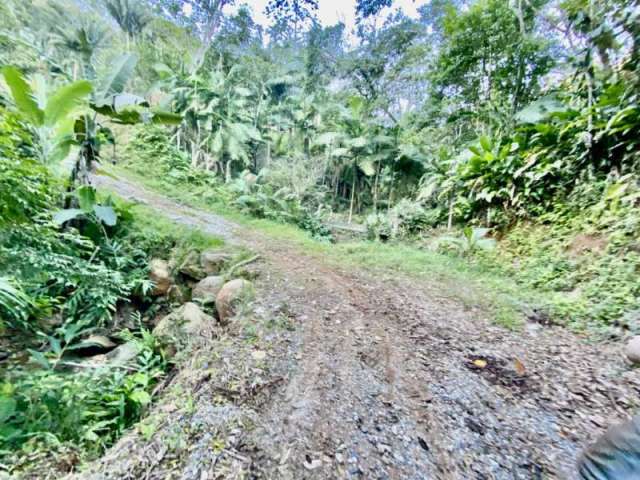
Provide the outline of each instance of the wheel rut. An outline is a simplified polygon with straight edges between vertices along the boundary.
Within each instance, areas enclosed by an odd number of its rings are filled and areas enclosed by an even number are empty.
[[[574,479],[574,464],[579,451],[610,423],[624,418],[637,407],[640,390],[639,374],[627,368],[613,345],[589,345],[584,339],[558,327],[533,326],[517,333],[494,325],[481,310],[451,301],[443,286],[424,280],[340,268],[285,241],[271,239],[233,224],[213,214],[179,204],[128,181],[98,176],[95,181],[128,198],[144,202],[181,224],[195,226],[258,252],[262,257],[257,316],[285,319],[295,327],[268,333],[270,366],[260,394],[245,401],[234,400],[225,417],[212,401],[216,378],[198,382],[196,414],[175,413],[151,443],[135,435],[122,441],[85,474],[88,478],[142,478],[113,475],[145,471],[146,478],[385,479]],[[143,452],[160,450],[167,442],[169,426],[189,422],[196,418],[202,425],[194,445],[186,445],[191,455],[177,459],[167,455],[155,461]],[[233,377],[235,382],[255,382],[256,370],[239,364],[246,346],[231,337],[225,351],[232,356],[217,366],[219,375]],[[202,439],[213,430],[225,441],[222,455]]]

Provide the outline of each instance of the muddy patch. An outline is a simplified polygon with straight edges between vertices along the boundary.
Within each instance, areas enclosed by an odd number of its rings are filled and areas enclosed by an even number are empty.
[[[480,375],[493,385],[498,385],[509,388],[515,391],[522,393],[535,389],[532,379],[528,378],[525,367],[520,360],[516,359],[509,361],[491,356],[483,355],[476,355],[466,358],[465,366],[472,371]]]

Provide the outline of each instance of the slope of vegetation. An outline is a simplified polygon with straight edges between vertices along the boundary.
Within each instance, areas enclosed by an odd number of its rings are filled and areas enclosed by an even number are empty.
[[[67,469],[103,450],[142,415],[169,363],[143,321],[163,306],[151,298],[149,259],[218,244],[219,240],[174,229],[148,211],[125,204],[90,186],[90,172],[112,162],[168,195],[221,212],[238,212],[307,230],[334,259],[389,266],[418,275],[455,268],[460,277],[501,278],[512,287],[496,288],[536,307],[531,318],[616,337],[639,332],[640,284],[636,281],[640,265],[640,151],[640,6],[635,0],[434,0],[416,3],[417,14],[409,17],[389,0],[357,0],[355,25],[321,25],[316,0],[270,0],[266,10],[269,26],[258,24],[250,7],[231,0],[10,0],[0,5],[0,350],[0,461],[8,470],[33,469],[55,449],[65,452]],[[134,369],[78,367],[73,353],[96,347],[95,338],[107,335],[139,344]],[[335,246],[332,224],[363,226],[370,242]],[[123,305],[135,306],[123,321]]]

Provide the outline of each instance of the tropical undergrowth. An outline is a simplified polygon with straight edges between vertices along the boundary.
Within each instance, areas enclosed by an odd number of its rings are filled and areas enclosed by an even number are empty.
[[[165,192],[177,191],[182,198],[186,196],[198,204],[203,205],[216,206],[220,209],[232,209],[256,218],[296,225],[318,239],[330,239],[330,232],[323,222],[322,193],[315,190],[315,184],[309,185],[309,191],[300,190],[299,186],[305,179],[307,172],[303,169],[297,172],[288,164],[272,164],[271,168],[262,170],[259,175],[252,174],[247,170],[231,181],[224,182],[213,172],[192,166],[190,157],[174,145],[171,141],[166,128],[160,127],[138,128],[125,148],[121,158],[117,158],[116,161]]]
[[[164,377],[169,366],[155,338],[149,333],[146,318],[158,307],[150,295],[153,285],[149,280],[148,264],[151,256],[179,250],[219,245],[220,241],[196,232],[184,232],[152,217],[145,211],[84,186],[69,190],[68,183],[34,158],[32,136],[15,114],[2,109],[0,117],[0,380],[0,463],[3,469],[39,476],[38,469],[49,469],[52,461],[63,472],[99,454],[142,416],[150,403],[153,389]],[[102,346],[94,340],[97,336],[136,346],[134,358],[125,365],[95,364],[87,354]],[[78,210],[63,209],[70,199],[78,204]]]

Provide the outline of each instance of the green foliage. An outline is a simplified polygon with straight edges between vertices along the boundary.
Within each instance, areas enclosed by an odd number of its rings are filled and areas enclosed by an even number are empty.
[[[88,185],[77,188],[72,197],[79,208],[59,210],[64,200],[62,184],[47,167],[33,160],[33,138],[14,115],[6,114],[0,123],[0,173],[2,225],[0,232],[0,326],[9,332],[17,350],[26,347],[31,357],[31,364],[23,365],[24,359],[4,361],[0,389],[0,460],[11,468],[30,468],[22,462],[33,451],[72,450],[76,458],[89,458],[99,454],[144,413],[153,387],[167,367],[152,336],[143,330],[135,336],[123,333],[125,340],[137,342],[140,352],[135,365],[125,367],[82,368],[71,372],[65,364],[82,343],[82,337],[98,327],[113,328],[112,318],[118,306],[135,298],[143,306],[151,288],[147,268],[150,253],[164,253],[177,245],[219,245],[219,241],[178,231],[158,232],[156,225],[144,224],[125,204],[117,204]]]
[[[316,238],[331,239],[331,233],[323,223],[319,214],[310,210],[307,206],[302,203],[301,199],[294,191],[284,188],[276,190],[271,186],[260,183],[253,180],[247,180],[247,176],[235,180],[229,187],[233,196],[232,205],[242,212],[257,218],[264,218],[285,223],[290,223],[310,232]]]
[[[366,219],[366,225],[369,237],[377,239],[386,240],[394,238],[409,238],[437,225],[441,216],[441,212],[438,208],[432,209],[425,209],[421,203],[403,199],[385,214],[378,213],[369,215]]]
[[[105,5],[110,15],[118,24],[121,29],[127,34],[128,38],[134,38],[140,35],[144,29],[151,20],[150,16],[144,11],[142,6],[138,2],[127,0],[107,0]]]
[[[97,203],[95,188],[87,185],[82,185],[76,190],[75,195],[80,208],[65,209],[54,213],[53,220],[57,225],[62,225],[72,220],[79,218],[87,218],[99,227],[103,225],[110,227],[114,227],[117,222],[117,214],[112,206],[107,204],[103,205]],[[106,241],[108,239],[105,232]]]
[[[0,277],[0,318],[7,319],[11,323],[17,325],[24,325],[31,315],[33,307],[33,301],[21,288],[16,282],[6,277]],[[0,323],[0,330],[4,325]]]
[[[279,182],[282,186],[262,183],[255,175],[247,172],[227,185],[222,185],[213,173],[208,173],[201,170],[192,168],[187,157],[168,141],[166,133],[161,127],[139,130],[127,147],[125,164],[138,174],[148,175],[150,171],[155,171],[164,183],[183,189],[189,189],[194,197],[217,202],[224,201],[241,211],[257,218],[264,218],[297,225],[318,237],[329,238],[330,234],[326,226],[322,223],[320,214],[307,204],[304,190],[296,189],[290,179],[273,169],[270,174],[265,171],[265,175],[271,175],[275,182]]]
[[[508,102],[512,114],[532,99],[539,87],[538,81],[554,63],[549,54],[548,43],[535,31],[536,9],[544,5],[545,1],[511,3],[500,0],[477,0],[463,12],[450,7],[443,21],[444,43],[433,72],[434,85],[440,95],[446,96],[448,102],[453,98],[461,104],[472,104],[474,108],[470,115],[484,115],[483,121],[496,124],[497,118],[491,119],[491,102]]]
[[[447,250],[451,250],[463,256],[467,256],[482,250],[493,250],[496,245],[496,240],[488,237],[489,230],[484,228],[475,228],[467,226],[463,229],[461,235],[456,237],[446,236],[439,239],[440,248]]]
[[[349,212],[349,221],[366,215],[371,238],[423,241],[427,233],[443,226],[460,233],[441,240],[440,247],[457,255],[443,255],[415,246],[374,242],[326,247],[321,242],[311,243],[331,261],[386,268],[455,282],[448,290],[475,305],[463,292],[470,279],[493,292],[484,302],[493,307],[497,320],[513,326],[511,295],[533,297],[558,322],[611,334],[638,333],[640,246],[640,156],[640,38],[638,5],[624,0],[530,0],[432,0],[420,8],[420,19],[408,19],[387,0],[357,1],[357,47],[344,41],[345,25],[323,27],[312,18],[317,2],[271,1],[267,12],[275,19],[267,41],[246,7],[229,16],[223,8],[233,1],[192,1],[190,14],[178,0],[110,0],[103,2],[9,2],[0,5],[0,60],[2,75],[8,89],[0,94],[0,317],[10,335],[22,335],[33,360],[4,371],[0,397],[0,457],[8,464],[34,450],[62,444],[97,454],[143,413],[151,389],[165,366],[150,335],[141,332],[144,347],[134,371],[116,369],[68,371],[63,365],[86,332],[113,326],[113,313],[126,301],[148,306],[148,257],[174,255],[221,244],[219,240],[195,231],[184,232],[149,209],[115,201],[88,186],[89,172],[107,142],[113,145],[114,161],[119,140],[132,136],[124,150],[124,164],[157,188],[202,206],[231,207],[261,219],[277,234],[309,242],[286,224],[299,226],[319,238],[329,237],[323,222],[326,211]],[[65,186],[49,167],[62,164],[73,146],[79,149],[70,183]]]
[[[74,114],[86,101],[92,90],[91,84],[87,81],[78,81],[64,86],[49,94],[43,78],[37,77],[34,81],[35,90],[28,82],[21,72],[9,65],[0,70],[6,82],[9,87],[15,106],[28,122],[36,138],[35,147],[40,161],[44,164],[56,163],[64,159],[69,152],[73,139]]]
[[[151,392],[153,387],[163,375],[166,365],[155,338],[143,330],[139,337],[123,333],[125,339],[136,344],[139,350],[133,374],[128,368],[109,366],[84,369],[78,372],[62,371],[49,369],[37,370],[16,366],[5,373],[0,389],[0,457],[4,462],[19,453],[37,448],[55,448],[65,445],[84,455],[94,456],[113,443],[123,431],[139,418],[151,400]]]
[[[4,110],[0,109],[0,228],[11,223],[23,222],[36,217],[44,212],[59,196],[58,184],[45,168],[29,158],[33,153],[32,136],[21,126],[17,117]]]

